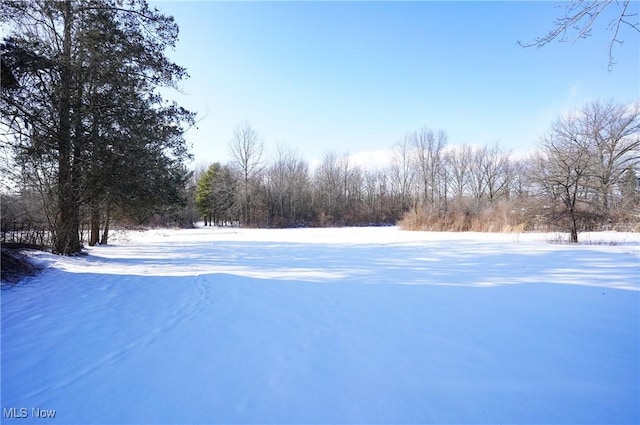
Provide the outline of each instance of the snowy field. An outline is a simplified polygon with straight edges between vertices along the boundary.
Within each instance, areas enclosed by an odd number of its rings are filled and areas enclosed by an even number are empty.
[[[623,233],[581,234],[582,245],[559,244],[555,234],[496,234],[407,232],[392,228],[372,228],[263,230],[215,229],[133,231],[114,235],[114,245],[88,249],[88,257],[63,258],[44,253],[31,254],[50,269],[1,293],[2,423],[103,423],[501,423],[607,424],[640,423],[640,235]],[[55,417],[45,420],[36,417],[38,413]]]

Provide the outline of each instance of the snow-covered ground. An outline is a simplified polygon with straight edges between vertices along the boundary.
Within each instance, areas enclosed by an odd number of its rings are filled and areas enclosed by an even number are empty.
[[[32,254],[50,267],[46,272],[1,293],[2,423],[498,423],[640,423],[640,235],[623,233],[581,234],[581,245],[558,244],[554,234],[496,234],[407,232],[392,228],[369,228],[264,230],[225,229],[159,230],[115,234],[113,246],[91,248],[87,257],[65,258],[43,253]],[[56,416],[45,421],[34,416],[39,412],[50,415]]]

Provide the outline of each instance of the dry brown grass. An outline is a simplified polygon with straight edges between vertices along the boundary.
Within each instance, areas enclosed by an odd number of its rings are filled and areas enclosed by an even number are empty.
[[[462,202],[452,205],[447,212],[430,211],[424,208],[415,208],[405,214],[398,224],[404,230],[463,232],[467,231],[478,232],[522,232],[528,230],[532,225],[531,221],[522,210],[515,209],[508,202],[490,204],[481,209]]]

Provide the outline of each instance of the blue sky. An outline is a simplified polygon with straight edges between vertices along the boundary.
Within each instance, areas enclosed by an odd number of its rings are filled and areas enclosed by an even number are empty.
[[[626,29],[620,34],[626,43],[613,51],[617,62],[611,73],[607,69],[610,32],[606,30],[607,17],[602,18],[591,37],[575,42],[553,43],[541,49],[519,47],[518,41],[528,42],[546,33],[564,9],[554,2],[214,2],[151,2],[166,14],[174,16],[180,28],[180,42],[168,56],[189,70],[190,78],[182,83],[183,93],[170,93],[180,104],[199,113],[198,129],[191,129],[186,137],[193,147],[195,164],[230,161],[228,146],[235,126],[247,120],[265,142],[267,157],[279,145],[294,147],[311,163],[330,151],[353,154],[389,149],[403,134],[424,127],[447,130],[450,145],[500,142],[505,147],[519,153],[533,149],[540,136],[560,114],[596,99],[630,102],[640,99],[640,46],[638,33]],[[640,3],[631,3],[637,11]]]

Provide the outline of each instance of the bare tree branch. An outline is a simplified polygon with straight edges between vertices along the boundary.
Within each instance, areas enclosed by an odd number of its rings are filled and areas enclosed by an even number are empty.
[[[555,40],[565,42],[570,39],[574,42],[590,36],[596,22],[605,11],[613,13],[613,17],[607,26],[607,30],[614,32],[609,42],[608,61],[608,70],[611,71],[615,63],[613,52],[615,44],[623,45],[624,39],[619,38],[620,30],[623,25],[632,31],[640,32],[640,24],[637,20],[638,13],[629,13],[630,0],[619,1],[615,0],[572,0],[565,8],[565,13],[555,20],[554,27],[545,35],[537,38],[532,42],[517,42],[521,47],[543,47]],[[569,38],[567,34],[572,33],[576,35]]]

